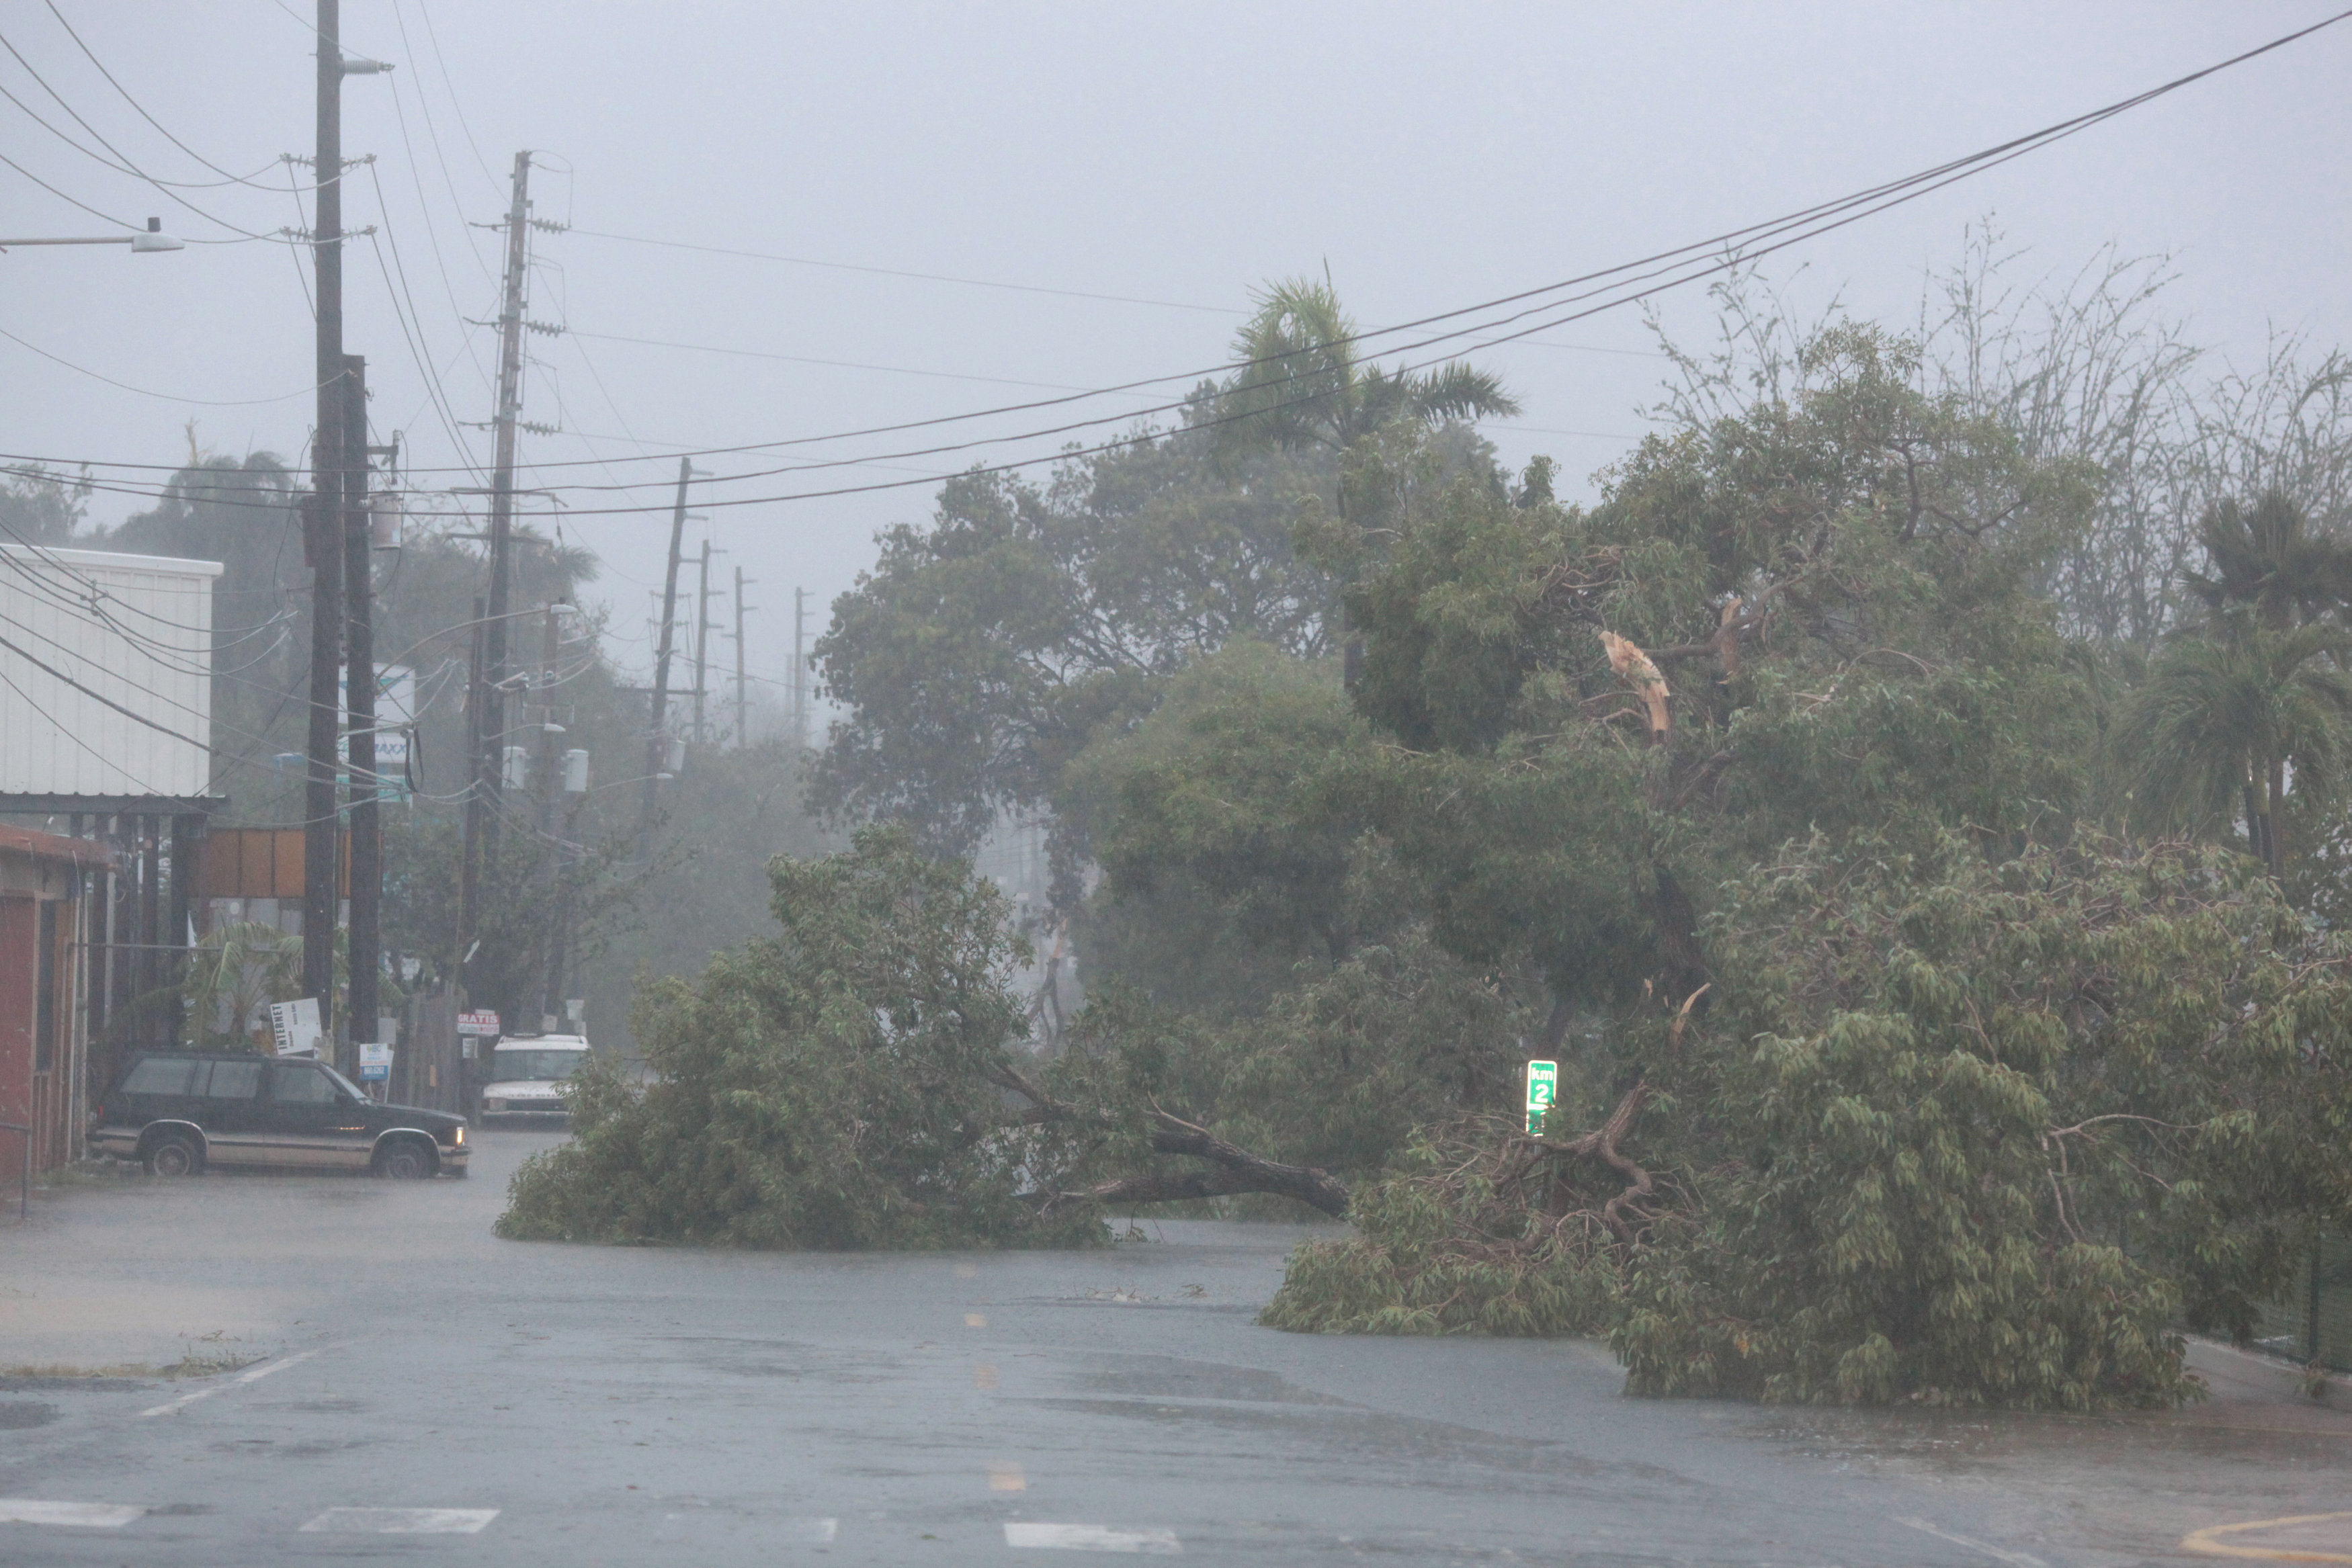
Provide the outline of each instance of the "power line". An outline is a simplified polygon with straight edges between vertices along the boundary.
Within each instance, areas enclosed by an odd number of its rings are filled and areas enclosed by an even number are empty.
[[[835,270],[1095,301],[1118,303],[1232,316],[1247,316],[1247,311],[1233,308],[998,281],[848,263],[578,228],[566,227],[562,233],[634,244]]]
[[[1534,314],[1550,317],[1533,325],[1441,356],[1408,370],[1440,363],[1681,287],[1909,201],[2063,139],[2224,69],[2266,54],[2352,16],[2349,10],[2154,89],[1925,171],[1791,213],[1603,269],[1398,325],[1352,333],[1318,350],[1358,343],[1594,285],[1565,300],[1528,306],[1496,319],[1447,330],[1403,346],[1404,351],[1496,329]],[[688,456],[745,453],[921,428],[1047,407],[1180,379],[1161,376],[1058,398],[832,434],[702,449]],[[1058,434],[1138,415],[1129,413],[964,443],[792,465],[725,477],[720,484],[826,468],[887,457],[932,455]],[[926,479],[704,501],[705,505],[730,507],[828,497],[929,482]],[[1158,436],[1146,433],[1035,458],[973,467],[973,474],[1001,473],[1131,445]],[[1634,284],[1651,284],[1567,315],[1549,313]],[[657,507],[573,508],[580,515],[638,514]],[[1214,368],[1229,371],[1289,359],[1291,351]],[[536,469],[583,465],[565,461],[530,465]],[[152,468],[153,465],[106,464],[115,468]],[[1144,413],[1184,407],[1173,402]],[[593,491],[609,487],[583,485],[567,487]]]
[[[204,210],[178,194],[169,183],[157,180],[144,172],[76,110],[40,74],[4,36],[0,36],[0,48],[5,48],[60,108],[121,162],[130,173],[153,186],[168,199],[206,221],[251,240],[273,238],[244,228]],[[67,29],[86,55],[89,55],[88,48],[68,25]],[[109,75],[106,78],[121,92],[120,85]],[[55,16],[56,8],[52,2],[49,8]],[[99,65],[101,75],[105,75],[104,67]],[[98,63],[94,55],[90,55],[93,64]],[[63,17],[60,14],[58,19],[63,26]]]
[[[457,117],[461,129],[479,167],[494,191],[502,193],[500,183],[480,151],[454,86],[425,0],[415,0],[420,17],[425,26],[436,62],[452,107]],[[395,16],[398,13],[398,0],[394,0]]]
[[[53,0],[45,0],[48,9],[63,29],[100,73],[140,116],[180,150],[214,172],[227,176],[230,182],[253,185],[254,177],[235,175],[196,152],[150,114],[144,108],[107,69],[71,26]],[[152,178],[140,173],[141,178]]]
[[[317,388],[308,387],[270,397],[242,400],[220,400],[189,397],[157,392],[120,381],[70,361],[0,328],[0,335],[22,348],[65,368],[124,391],[161,400],[202,406],[256,406],[278,402],[314,394]]]
[[[255,176],[232,177],[226,180],[205,182],[170,181],[146,175],[130,165],[118,162],[83,145],[68,134],[51,123],[4,86],[0,86],[0,98],[5,98],[59,141],[111,171],[146,180],[154,184],[184,189],[213,189],[230,183],[253,184]],[[278,162],[273,159],[256,171],[256,174],[267,172]]]
[[[995,376],[923,370],[915,368],[784,354],[770,351],[691,343],[586,331],[573,328],[565,329],[569,337],[831,368],[836,368],[929,378],[1089,393],[1092,389],[1064,383],[1053,383]]]

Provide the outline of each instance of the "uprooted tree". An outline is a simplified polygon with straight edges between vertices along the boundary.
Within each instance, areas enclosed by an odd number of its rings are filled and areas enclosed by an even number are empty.
[[[2246,862],[2184,845],[2034,847],[1997,862],[1950,835],[1915,855],[1881,842],[1802,843],[1727,889],[1706,928],[1717,1006],[1694,1020],[1688,999],[1618,1064],[1633,1080],[1599,1128],[1579,1136],[1467,1128],[1423,1139],[1400,1169],[1358,1196],[1356,1238],[1307,1247],[1266,1316],[1276,1326],[1353,1332],[1606,1333],[1627,1361],[1633,1392],[1723,1394],[1804,1402],[1939,1401],[2071,1407],[2168,1402],[2187,1393],[2178,1325],[2242,1335],[2290,1278],[2313,1216],[2342,1212],[2348,1197],[2341,1044],[2352,1032],[2352,948],[2308,932]]]
[[[649,1076],[639,1085],[608,1064],[584,1072],[573,1092],[574,1139],[530,1161],[516,1176],[499,1233],[520,1239],[661,1240],[754,1247],[844,1248],[1087,1244],[1103,1238],[1105,1206],[1266,1190],[1339,1212],[1345,1191],[1319,1170],[1257,1158],[1157,1102],[1167,1059],[1141,1014],[1099,1043],[1080,1042],[1050,1064],[1020,1051],[1024,1008],[1007,984],[1024,949],[1001,894],[966,864],[927,857],[903,828],[868,828],[846,852],[814,862],[780,859],[770,867],[780,933],[720,957],[695,980],[664,979],[641,993],[635,1023]]]

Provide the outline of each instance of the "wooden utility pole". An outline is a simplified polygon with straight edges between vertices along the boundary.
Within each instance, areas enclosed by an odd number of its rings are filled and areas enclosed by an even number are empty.
[[[339,0],[316,0],[317,48],[314,235],[316,418],[312,444],[313,492],[304,516],[306,554],[312,576],[312,614],[304,810],[304,880],[302,942],[302,990],[319,1000],[321,1023],[332,1039],[332,977],[339,889],[337,775],[343,608],[343,511],[346,505],[348,446],[343,432],[348,396],[342,340],[340,98],[344,66],[339,44]]]
[[[460,987],[462,1005],[463,977],[472,951],[479,915],[480,831],[483,805],[480,789],[469,786],[466,795],[462,832],[458,917],[452,956],[452,973]],[[478,781],[481,750],[482,718],[481,694],[485,653],[485,601],[478,594],[473,601],[467,706],[468,765],[473,779]]]
[[[792,690],[793,720],[796,752],[805,752],[809,744],[807,670],[804,655],[805,591],[796,587],[794,591],[794,645],[792,667],[793,685]]]
[[[748,581],[739,565],[734,570],[734,640],[736,662],[736,744],[738,750],[748,747],[748,711],[744,632],[746,608],[743,592]]]
[[[659,628],[635,853],[640,863],[649,860],[650,839],[657,807],[657,775],[663,771],[667,750],[664,723],[676,622],[677,594],[688,486],[694,470],[688,458],[680,458],[665,580],[662,620]]]
[[[490,574],[482,692],[483,733],[478,789],[488,796],[483,821],[483,867],[495,880],[500,822],[499,805],[504,777],[504,706],[511,573],[515,449],[520,402],[521,347],[530,204],[527,193],[531,154],[525,151],[516,153],[507,227],[507,255],[500,319],[500,364],[494,425],[495,451],[489,524]]]
[[[537,732],[539,738],[540,777],[537,820],[542,838],[552,831],[554,798],[558,786],[556,779],[557,733],[550,697],[554,687],[561,644],[560,604],[551,601],[545,608],[541,662],[536,685],[541,693],[537,717]]]
[[[709,597],[709,569],[713,548],[707,538],[700,550],[696,632],[694,643],[695,653],[694,728],[695,744],[698,748],[708,742],[705,724],[708,663],[708,637],[712,626],[708,615]]]
[[[347,747],[350,781],[350,913],[348,936],[349,1039],[354,1046],[341,1065],[356,1071],[356,1044],[375,1041],[379,1012],[381,850],[376,761],[376,674],[373,657],[372,592],[373,518],[370,507],[364,358],[346,356],[344,435],[348,484],[342,522],[345,580]]]

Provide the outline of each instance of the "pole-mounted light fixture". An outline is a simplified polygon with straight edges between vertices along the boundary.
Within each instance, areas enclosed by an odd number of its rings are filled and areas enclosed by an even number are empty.
[[[132,254],[149,254],[181,250],[185,247],[183,241],[163,231],[160,218],[150,216],[145,230],[124,235],[91,237],[25,237],[0,238],[0,253],[19,246],[93,246],[128,245]]]

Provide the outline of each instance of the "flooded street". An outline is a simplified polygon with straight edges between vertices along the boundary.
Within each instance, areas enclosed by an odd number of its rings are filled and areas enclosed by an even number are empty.
[[[2180,1416],[2072,1418],[1803,1411],[1624,1399],[1606,1351],[1587,1343],[1310,1338],[1255,1326],[1302,1227],[1142,1221],[1142,1239],[1091,1253],[820,1256],[512,1244],[489,1234],[511,1168],[553,1134],[491,1131],[468,1182],[214,1176],[177,1184],[99,1184],[45,1195],[28,1228],[5,1234],[0,1331],[11,1373],[0,1406],[0,1558],[11,1563],[241,1563],[371,1557],[522,1563],[764,1563],[815,1554],[846,1563],[980,1563],[1162,1553],[1227,1564],[1394,1563],[2113,1564],[2184,1561],[2183,1536],[2352,1506],[2352,1416],[2293,1398],[2290,1374],[2222,1351],[2200,1352],[2218,1397]],[[2352,1553],[2340,1520],[2208,1535],[2231,1548]]]

